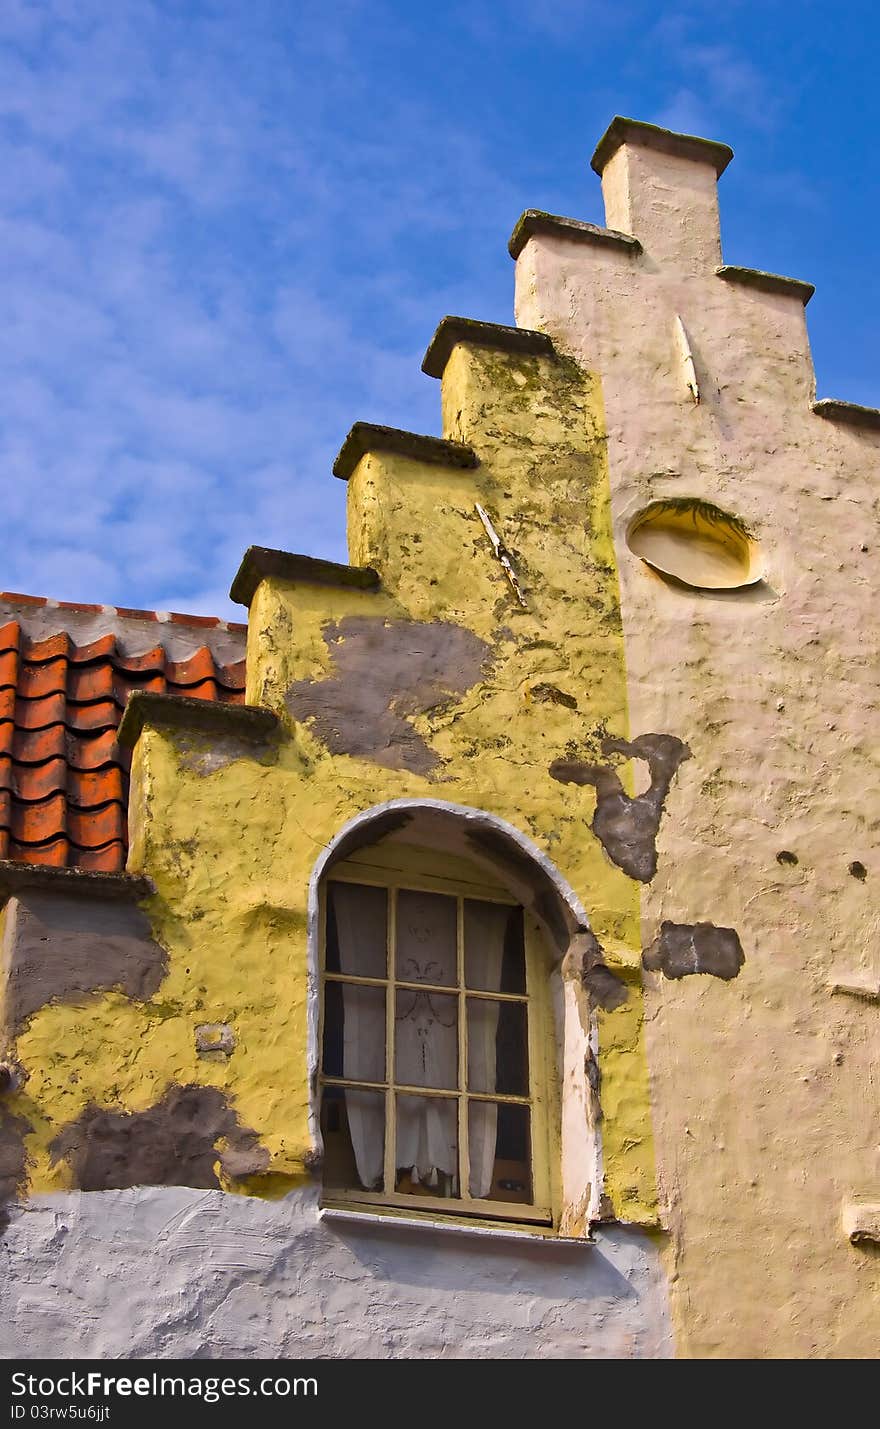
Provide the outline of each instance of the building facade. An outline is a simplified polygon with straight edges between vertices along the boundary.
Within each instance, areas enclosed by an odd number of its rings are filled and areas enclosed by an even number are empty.
[[[5,1306],[11,1354],[519,1357],[856,1356],[875,1353],[880,1198],[876,1129],[878,785],[874,539],[880,413],[816,395],[804,316],[809,284],[722,263],[716,182],[732,154],[725,146],[617,118],[593,155],[605,194],[607,228],[529,210],[513,230],[517,327],[444,318],[423,365],[441,383],[442,439],[356,423],[333,469],[348,485],[349,565],[253,547],[232,584],[247,627],[5,598],[3,1061],[0,1121]]]

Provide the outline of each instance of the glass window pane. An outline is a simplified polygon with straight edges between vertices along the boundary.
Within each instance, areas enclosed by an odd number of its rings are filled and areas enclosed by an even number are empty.
[[[525,1002],[499,1002],[491,998],[467,998],[467,1034],[468,1090],[473,1092],[528,1096],[528,1078],[527,1016]]]
[[[527,1204],[532,1202],[529,1109],[521,1105],[470,1101],[468,1107],[468,1126],[470,1170],[469,1179],[470,1194],[473,1198]]]
[[[410,989],[398,989],[396,993],[395,1022],[395,1080],[398,1084],[455,1090],[458,1086],[458,996]]]
[[[356,1080],[383,1083],[385,1079],[385,988],[342,983],[327,980],[324,989],[323,1070],[326,1075]]]
[[[402,889],[397,898],[397,930],[396,975],[399,980],[453,986],[457,984],[457,899],[443,895]]]
[[[363,885],[330,882],[327,887],[326,971],[347,973],[358,976],[385,978],[387,962],[387,890]]]
[[[458,1103],[455,1097],[419,1097],[402,1094],[396,1096],[396,1168],[395,1189],[400,1192],[430,1196],[459,1197],[458,1141]]]
[[[475,990],[500,991],[516,994],[526,993],[523,923],[523,909],[473,900],[464,900],[464,958],[466,986]]]
[[[385,1114],[385,1097],[383,1093],[331,1087],[325,1087],[322,1094],[321,1111],[321,1131],[324,1148],[323,1183],[325,1189],[382,1191],[383,1182]]]

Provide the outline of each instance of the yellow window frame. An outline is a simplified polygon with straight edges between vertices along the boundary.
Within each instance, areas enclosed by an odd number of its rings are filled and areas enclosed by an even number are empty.
[[[555,1043],[549,994],[546,942],[537,921],[524,910],[525,994],[492,993],[465,987],[463,921],[466,898],[521,907],[502,885],[460,859],[431,850],[401,845],[392,849],[370,848],[334,866],[320,889],[319,914],[321,987],[319,1033],[321,1056],[319,1091],[322,1098],[325,1086],[385,1093],[384,1190],[380,1191],[334,1188],[323,1193],[323,1206],[442,1215],[444,1219],[550,1227],[556,1225],[551,1150],[556,1143],[552,1110],[557,1104]],[[458,1139],[460,1167],[468,1168],[468,1102],[476,1100],[529,1107],[532,1203],[508,1202],[471,1197],[467,1192],[468,1177],[460,1175],[458,1197],[434,1197],[393,1190],[396,1178],[396,1120],[394,1098],[397,1093],[454,1098],[458,1103]],[[458,1089],[451,1091],[398,1084],[394,1078],[394,1019],[397,988],[458,996]],[[385,1081],[380,1084],[326,1075],[323,1070],[325,986],[330,981],[385,989]],[[467,1090],[467,998],[476,996],[495,1001],[514,1001],[526,1005],[528,1045],[528,1097],[499,1093],[476,1094]],[[457,982],[455,987],[406,982],[395,977],[397,894],[409,890],[441,893],[457,898]],[[334,881],[384,888],[388,891],[386,978],[374,978],[326,971],[326,889]]]

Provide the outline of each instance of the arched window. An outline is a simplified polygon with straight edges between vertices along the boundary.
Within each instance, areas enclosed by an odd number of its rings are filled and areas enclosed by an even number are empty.
[[[322,887],[321,1129],[324,1148],[324,1203],[398,1206],[410,1210],[552,1224],[548,1112],[555,1072],[555,1052],[546,995],[547,955],[543,935],[535,919],[486,868],[450,854],[402,842],[366,846],[332,867]]]

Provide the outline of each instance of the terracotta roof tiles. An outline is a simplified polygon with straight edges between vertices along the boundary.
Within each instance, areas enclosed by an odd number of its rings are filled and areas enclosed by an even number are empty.
[[[161,643],[138,655],[125,654],[112,633],[78,646],[67,632],[30,639],[15,618],[0,627],[0,858],[33,864],[111,872],[123,870],[126,856],[129,754],[116,743],[116,732],[130,692],[140,690],[219,702],[244,703],[245,661],[221,664],[206,645],[178,660],[170,659]],[[170,615],[170,621],[199,628],[224,624],[211,618]],[[113,610],[113,614],[156,620],[156,613]],[[15,597],[17,604],[33,607],[48,604],[36,598]],[[69,606],[70,610],[104,612],[104,607]]]

